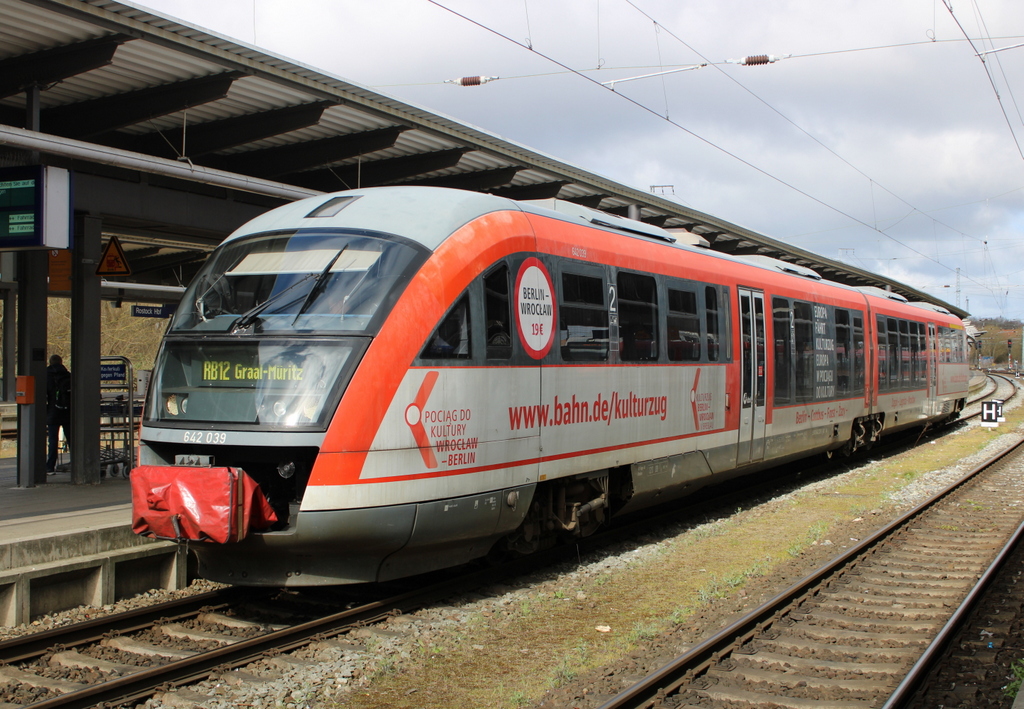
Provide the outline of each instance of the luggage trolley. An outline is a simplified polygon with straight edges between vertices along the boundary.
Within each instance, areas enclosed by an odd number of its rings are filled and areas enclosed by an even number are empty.
[[[100,394],[100,476],[119,475],[127,477],[134,466],[136,427],[135,423],[137,415],[135,397],[135,377],[130,359],[122,356],[102,356],[101,361]]]

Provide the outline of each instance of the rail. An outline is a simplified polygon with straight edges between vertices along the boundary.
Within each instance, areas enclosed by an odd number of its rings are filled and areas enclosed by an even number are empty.
[[[599,709],[621,709],[646,707],[659,698],[674,693],[697,678],[752,638],[769,630],[798,605],[840,572],[863,558],[878,545],[941,501],[946,499],[980,474],[1002,460],[1024,448],[1022,441],[977,466],[951,485],[852,547],[764,604],[692,648],[602,705]],[[934,642],[935,650],[929,646],[928,659],[922,658],[922,667],[912,669],[906,681],[908,691],[918,684],[944,643],[948,642],[955,620],[951,618]],[[903,706],[905,699],[899,698],[887,709]],[[971,592],[966,602],[973,602],[978,593]],[[1022,532],[1020,526],[1011,539],[1016,540]],[[985,579],[990,578],[990,572],[985,572]],[[958,610],[957,617],[967,612]]]

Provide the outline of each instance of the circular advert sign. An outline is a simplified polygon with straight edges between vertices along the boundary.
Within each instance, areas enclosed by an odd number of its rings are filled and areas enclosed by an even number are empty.
[[[514,306],[518,335],[526,351],[533,359],[541,359],[548,353],[554,341],[556,327],[555,320],[555,300],[553,282],[542,261],[530,256],[521,265],[516,281]]]

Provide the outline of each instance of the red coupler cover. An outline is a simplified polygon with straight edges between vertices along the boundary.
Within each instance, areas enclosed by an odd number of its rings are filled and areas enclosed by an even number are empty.
[[[223,543],[239,541],[251,530],[265,529],[276,521],[276,515],[256,482],[241,469],[225,467],[190,467],[145,465],[132,469],[131,476],[133,507],[133,531],[139,535],[181,541],[190,540]]]

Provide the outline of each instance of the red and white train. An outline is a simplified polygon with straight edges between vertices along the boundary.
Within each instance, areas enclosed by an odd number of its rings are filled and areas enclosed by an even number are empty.
[[[219,247],[190,286],[165,336],[153,377],[142,429],[141,465],[132,475],[136,532],[194,542],[202,576],[233,584],[291,586],[381,581],[460,564],[486,554],[497,544],[526,553],[562,536],[589,534],[613,516],[684,495],[702,486],[817,452],[851,452],[892,431],[954,418],[964,406],[969,380],[963,323],[940,308],[897,300],[890,293],[835,284],[791,263],[711,252],[693,234],[675,233],[564,202],[517,202],[489,195],[422,186],[358,190],[312,198],[275,209],[243,226]]]

